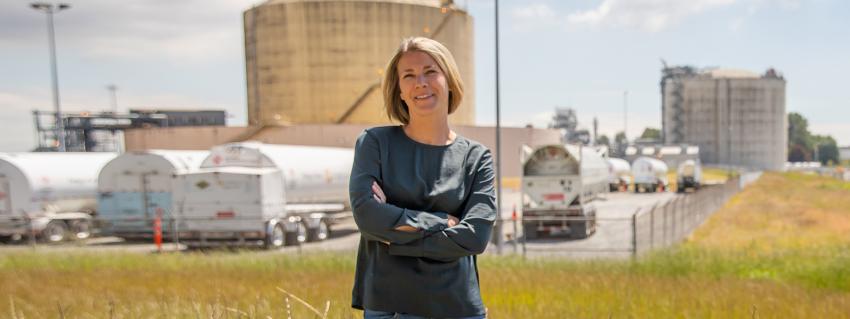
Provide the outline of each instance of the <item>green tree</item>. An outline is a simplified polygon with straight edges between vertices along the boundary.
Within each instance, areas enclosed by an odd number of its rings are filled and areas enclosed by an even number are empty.
[[[813,157],[812,137],[808,129],[808,121],[801,114],[794,112],[788,113],[788,160],[792,162],[807,161],[811,161]]]
[[[818,161],[825,165],[835,164],[839,162],[839,153],[837,143],[831,136],[813,135],[810,142],[813,144],[815,157],[813,159]]]
[[[641,136],[642,139],[651,139],[660,140],[661,138],[661,133],[659,129],[653,128],[649,128],[648,126],[643,132]]]
[[[610,148],[611,147],[609,138],[606,135],[602,134],[597,138],[596,143],[598,145],[604,145]]]

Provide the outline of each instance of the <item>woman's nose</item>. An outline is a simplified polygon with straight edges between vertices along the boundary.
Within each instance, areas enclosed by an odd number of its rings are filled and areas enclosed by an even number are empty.
[[[419,87],[427,87],[427,81],[425,76],[423,75],[418,75],[420,76],[416,76],[416,86]]]

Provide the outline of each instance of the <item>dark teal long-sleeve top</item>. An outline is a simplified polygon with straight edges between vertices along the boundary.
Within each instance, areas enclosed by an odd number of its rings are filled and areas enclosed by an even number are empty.
[[[353,308],[403,313],[426,317],[447,318],[484,315],[485,309],[480,294],[476,256],[484,251],[491,236],[492,226],[496,217],[492,158],[489,150],[477,142],[458,136],[450,145],[438,146],[419,143],[409,138],[400,126],[369,128],[357,139],[349,189],[354,218],[361,234],[357,258],[352,304]],[[381,203],[374,199],[371,184],[376,181],[387,196],[387,203]],[[398,231],[394,228],[405,224],[421,230],[414,233]],[[447,227],[448,214],[456,217],[460,220],[457,226]]]

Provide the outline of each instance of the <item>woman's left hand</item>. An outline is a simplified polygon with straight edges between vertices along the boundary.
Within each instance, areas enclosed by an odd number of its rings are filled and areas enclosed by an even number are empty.
[[[377,182],[373,181],[372,188],[373,196],[377,202],[381,203],[386,203],[386,195],[378,184]],[[417,232],[420,230],[411,226],[405,225],[401,225],[403,226],[398,226],[395,230],[407,232]]]

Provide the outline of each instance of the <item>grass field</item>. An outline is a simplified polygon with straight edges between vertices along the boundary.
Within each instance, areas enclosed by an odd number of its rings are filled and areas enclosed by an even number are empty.
[[[737,195],[681,246],[630,261],[574,261],[562,259],[523,259],[516,257],[482,256],[480,269],[484,299],[493,318],[850,318],[850,184],[826,178],[794,174],[765,173],[760,180]],[[0,253],[0,318],[241,318],[315,318],[306,307],[289,298],[290,312],[282,288],[324,311],[325,303],[330,302],[329,318],[359,318],[360,312],[349,309],[354,253],[288,255],[260,252],[155,255],[85,252],[67,253],[37,251],[31,252]]]

